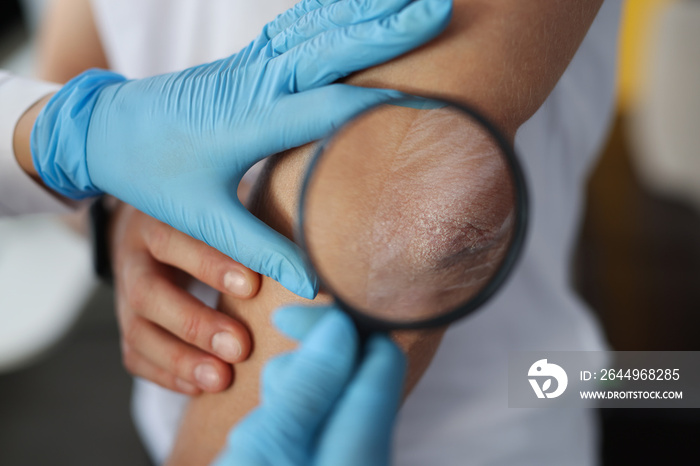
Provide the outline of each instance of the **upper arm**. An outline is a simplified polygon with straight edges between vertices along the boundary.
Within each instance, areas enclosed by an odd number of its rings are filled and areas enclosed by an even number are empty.
[[[503,129],[506,134],[513,135],[519,126],[532,116],[549,94],[573,57],[604,0],[454,0],[453,18],[447,29],[435,40],[393,61],[356,74],[348,79],[347,83],[369,87],[388,87],[411,93],[438,95],[474,105]]]
[[[92,68],[108,68],[108,64],[93,16],[90,0],[52,0],[42,22],[39,39],[39,53],[38,74],[42,79],[54,82],[64,83],[83,71]]]

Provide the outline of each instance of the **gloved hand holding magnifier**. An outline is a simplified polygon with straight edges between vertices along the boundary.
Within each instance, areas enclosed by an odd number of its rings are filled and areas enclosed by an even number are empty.
[[[473,109],[445,101],[409,96],[379,105],[357,115],[323,143],[311,163],[303,189],[298,236],[325,289],[334,296],[337,304],[351,315],[362,333],[443,326],[474,311],[493,295],[511,271],[523,244],[527,215],[527,194],[522,172],[512,148],[496,128]]]

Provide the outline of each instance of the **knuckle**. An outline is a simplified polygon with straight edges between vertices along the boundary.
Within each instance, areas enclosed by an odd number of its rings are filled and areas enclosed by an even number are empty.
[[[147,287],[144,285],[143,280],[131,280],[130,286],[127,286],[125,290],[126,295],[125,297],[127,305],[132,309],[135,310],[141,309],[145,304],[148,292]]]
[[[132,310],[137,310],[141,308],[146,298],[148,290],[148,281],[142,261],[132,258],[125,267],[123,276],[123,280],[119,282],[117,298],[118,302],[124,303]]]
[[[163,261],[167,258],[170,251],[172,238],[172,231],[168,228],[166,228],[162,225],[158,224],[148,229],[145,234],[145,240],[149,250],[153,257],[159,261]]]
[[[363,18],[371,13],[374,7],[376,2],[372,0],[362,0],[355,2],[351,2],[354,7],[354,12],[358,17]]]
[[[215,280],[215,278],[223,276],[215,260],[207,260],[210,259],[215,259],[212,257],[202,256],[199,261],[196,267],[197,278],[208,283],[215,283],[222,279]]]
[[[292,36],[302,35],[306,30],[312,26],[314,14],[306,14],[296,21],[289,30]],[[316,13],[317,16],[319,13]]]
[[[182,333],[184,340],[190,343],[195,343],[198,339],[199,334],[203,323],[201,316],[198,315],[198,313],[191,313],[187,316],[186,316],[183,322]]]
[[[172,350],[168,358],[168,362],[171,372],[175,374],[186,374],[186,368],[187,352],[182,348],[178,347],[178,348]]]
[[[124,323],[122,330],[123,334],[122,333],[124,344],[122,350],[123,353],[132,352],[130,345],[137,341],[140,331],[140,325],[136,319],[130,319]]]

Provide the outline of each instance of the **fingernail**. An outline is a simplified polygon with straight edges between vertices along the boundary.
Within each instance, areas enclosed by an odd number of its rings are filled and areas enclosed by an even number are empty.
[[[214,335],[211,342],[212,348],[217,355],[228,362],[232,362],[240,357],[242,350],[239,342],[232,334],[225,332],[219,332]]]
[[[237,270],[233,270],[228,272],[224,276],[224,285],[226,289],[234,295],[245,296],[249,295],[252,291],[251,285],[243,273]]]
[[[204,363],[197,366],[194,371],[194,375],[201,389],[210,390],[214,389],[220,384],[220,378],[215,368],[212,365]]]
[[[198,392],[198,388],[182,379],[178,378],[175,379],[175,384],[178,389],[184,392],[192,394]]]

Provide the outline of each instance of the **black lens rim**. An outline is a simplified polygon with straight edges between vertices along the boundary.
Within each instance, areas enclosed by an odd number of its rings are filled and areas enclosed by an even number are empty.
[[[365,332],[385,332],[393,330],[425,329],[445,326],[457,320],[472,314],[495,295],[510,275],[522,253],[529,219],[529,196],[523,172],[514,149],[498,128],[489,120],[471,106],[440,97],[419,95],[406,95],[405,97],[390,99],[367,108],[355,114],[326,137],[319,145],[308,167],[302,187],[299,206],[299,220],[294,234],[305,253],[305,259],[316,273],[321,286],[334,297],[335,304],[351,316],[359,328]],[[389,104],[409,106],[414,101],[433,101],[441,105],[450,106],[461,110],[484,127],[489,132],[502,150],[511,169],[515,191],[516,216],[513,237],[507,253],[490,282],[470,300],[439,316],[413,321],[393,321],[371,316],[344,301],[339,295],[319,273],[308,247],[305,232],[305,206],[311,178],[325,149],[337,134],[351,121],[381,106]]]

